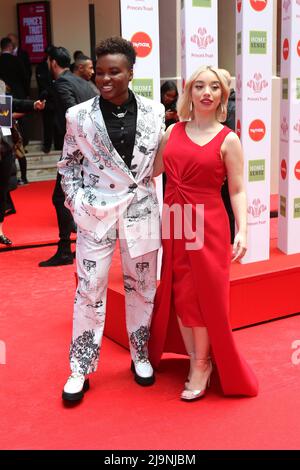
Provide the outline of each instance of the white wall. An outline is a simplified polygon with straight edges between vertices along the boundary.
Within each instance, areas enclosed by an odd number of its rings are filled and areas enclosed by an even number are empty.
[[[62,46],[67,48],[72,55],[75,50],[81,50],[88,55],[90,54],[90,44],[89,21],[89,0],[51,0],[51,13],[52,35],[52,43],[58,46]]]
[[[102,39],[104,39],[109,36],[120,35],[120,5],[119,0],[90,0],[89,3],[95,4],[95,12],[96,34],[96,42],[98,42]]]

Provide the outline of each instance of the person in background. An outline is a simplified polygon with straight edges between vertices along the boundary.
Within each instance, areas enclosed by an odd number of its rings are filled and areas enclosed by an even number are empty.
[[[28,79],[24,64],[18,57],[13,55],[14,47],[13,43],[10,38],[6,37],[1,40],[0,72],[0,79],[5,82],[10,94],[17,99],[26,99],[29,93],[28,86]],[[22,158],[18,159],[21,173],[21,177],[20,184],[27,184],[27,163],[25,154],[25,150]],[[28,142],[28,132],[26,120],[26,116],[19,120],[18,124],[22,138],[22,142],[25,146]]]
[[[9,33],[7,37],[12,41],[13,46],[13,50],[12,54],[21,62],[24,68],[26,77],[26,81],[24,82],[25,88],[25,96],[26,98],[30,97],[31,93],[31,85],[32,69],[29,54],[19,46],[19,40],[17,35],[13,33]],[[20,166],[21,173],[23,174],[19,183],[20,184],[27,184],[27,162],[25,156],[27,152],[26,147],[29,143],[30,125],[30,120],[26,114],[25,116],[18,121],[18,124],[22,137],[24,149],[24,156],[22,159],[18,159]]]
[[[63,47],[52,47],[48,53],[48,63],[49,69],[54,80],[55,117],[56,128],[59,133],[59,146],[62,150],[66,128],[66,113],[69,108],[95,97],[96,94],[85,80],[71,73],[70,68],[70,64],[71,60],[69,52]],[[51,267],[72,264],[75,259],[71,250],[71,233],[75,230],[73,218],[71,213],[65,205],[65,196],[61,186],[61,176],[58,172],[52,199],[53,205],[55,206],[59,231],[59,240],[56,253],[50,258],[39,263],[39,267]]]
[[[76,50],[73,54],[73,58],[74,62],[71,64],[70,65],[70,69],[73,74],[74,71],[75,63],[78,58],[82,55],[85,55],[83,51],[79,50]]]
[[[54,125],[55,117],[55,105],[53,81],[48,65],[48,55],[50,51],[53,46],[49,45],[45,50],[45,57],[43,61],[36,66],[36,80],[38,85],[39,99],[46,99],[46,106],[42,114],[43,124],[43,153],[49,153],[51,149],[53,141],[55,150],[58,150],[60,145],[56,136],[57,132]]]
[[[94,74],[94,69],[92,59],[87,56],[83,55],[81,55],[76,59],[73,71],[74,75],[76,75],[81,78],[87,81],[87,82],[91,87],[95,94],[99,95],[99,91],[96,85],[93,83],[92,78]]]
[[[178,90],[175,82],[171,81],[167,81],[162,84],[161,89],[161,102],[165,108],[165,117],[166,129],[172,124],[178,122],[177,106],[178,94]]]
[[[235,219],[233,210],[231,204],[227,177],[222,185],[221,192],[222,198],[226,209],[229,221],[230,228],[231,244],[235,243],[234,242],[235,232]],[[231,87],[228,102],[227,111],[227,115],[226,120],[222,123],[226,126],[235,131],[235,111],[236,107],[235,100],[235,91]],[[229,72],[225,69],[219,69],[224,76],[227,82],[229,89],[231,85],[231,76]]]
[[[178,90],[174,81],[170,80],[163,83],[161,87],[161,102],[165,108],[165,121],[166,129],[171,125],[179,121],[177,110]],[[166,174],[167,173],[163,172],[163,195],[165,191],[166,181]]]
[[[162,222],[163,256],[161,281],[156,295],[149,347],[150,359],[155,367],[159,364],[168,332],[168,326],[177,321],[186,350],[190,358],[190,372],[180,396],[182,400],[189,401],[201,398],[205,395],[213,369],[211,357],[212,352],[216,363],[224,395],[235,395],[256,396],[258,392],[257,378],[237,349],[229,321],[230,262],[243,258],[247,249],[247,201],[243,179],[243,154],[240,141],[236,134],[220,123],[225,120],[229,89],[225,76],[217,69],[209,66],[197,69],[188,80],[178,106],[178,113],[182,121],[169,127],[165,134],[154,164],[153,177],[157,176],[165,170],[167,174],[167,181]],[[220,192],[226,173],[228,177],[230,194],[238,229],[232,250],[230,248],[230,237],[228,220]],[[177,210],[174,217],[170,217],[173,208]]]
[[[6,36],[12,41],[13,46],[13,50],[12,54],[17,57],[22,63],[24,67],[26,74],[26,92],[27,96],[30,96],[30,88],[32,72],[32,69],[29,56],[26,50],[20,49],[18,37],[15,33],[10,33]]]
[[[8,208],[7,204],[9,201],[11,210],[15,211],[11,198],[8,196],[10,188],[10,181],[14,166],[14,133],[8,135],[4,134],[3,130],[0,126],[0,244],[7,245],[7,246],[12,245],[12,241],[7,237],[5,235],[3,229],[3,224],[6,211]],[[21,100],[13,98],[12,106],[14,113],[24,113],[36,110],[43,110],[46,102],[29,100]],[[5,90],[6,88],[4,81],[0,81],[0,85],[1,90]]]

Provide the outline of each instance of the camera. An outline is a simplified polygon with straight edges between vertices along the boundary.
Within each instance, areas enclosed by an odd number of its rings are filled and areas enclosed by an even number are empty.
[[[171,103],[168,107],[167,111],[174,112],[178,111],[176,109],[176,102],[173,103]]]

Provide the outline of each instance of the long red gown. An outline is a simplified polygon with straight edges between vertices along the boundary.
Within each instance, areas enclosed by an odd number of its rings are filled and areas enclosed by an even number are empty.
[[[185,250],[186,268],[185,273],[190,270],[191,276],[182,279],[178,303],[186,294],[187,312],[181,319],[189,326],[195,326],[195,310],[199,317],[199,326],[206,325],[223,392],[227,395],[237,395],[256,396],[258,391],[258,384],[255,375],[237,349],[229,322],[229,273],[231,256],[230,249],[230,232],[227,214],[221,196],[221,188],[226,172],[224,163],[221,158],[220,149],[225,137],[232,131],[225,126],[211,141],[201,147],[189,138],[185,129],[186,123],[178,123],[173,128],[164,151],[163,159],[167,180],[164,202],[165,206],[192,204],[193,208],[198,204],[204,204],[204,243],[202,248],[194,250]],[[161,280],[156,295],[149,346],[149,357],[154,367],[158,367],[163,351],[178,352],[184,349],[178,326],[174,307],[178,302],[174,302],[174,278],[178,282],[179,276],[174,275],[174,266],[182,266],[182,243],[174,238],[174,222],[170,230],[171,236],[163,239],[163,258]],[[162,222],[163,227],[169,217],[164,210]],[[194,314],[188,314],[192,311],[191,302],[194,306]],[[194,295],[188,295],[192,288]],[[168,339],[170,331],[173,337]]]

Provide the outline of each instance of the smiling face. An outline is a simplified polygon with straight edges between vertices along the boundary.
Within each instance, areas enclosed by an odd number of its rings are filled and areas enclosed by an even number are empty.
[[[117,105],[123,104],[128,98],[128,86],[133,77],[133,72],[125,55],[121,54],[109,54],[98,57],[96,67],[96,74],[95,81],[102,97],[107,100]]]
[[[222,91],[221,84],[218,78],[215,73],[209,70],[207,70],[200,73],[194,82],[192,86],[191,93],[191,98],[196,112],[204,113],[208,113],[216,112],[221,102],[222,95]]]

